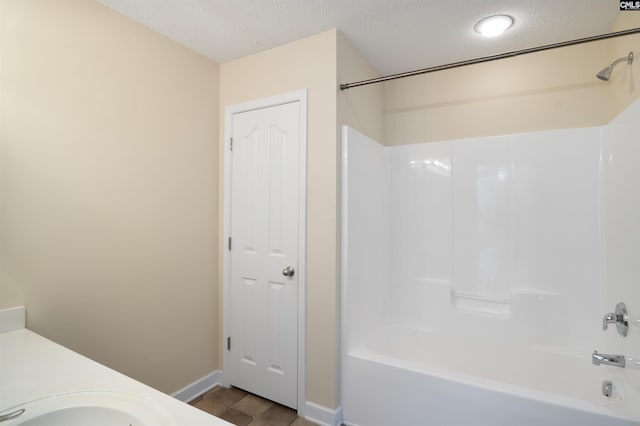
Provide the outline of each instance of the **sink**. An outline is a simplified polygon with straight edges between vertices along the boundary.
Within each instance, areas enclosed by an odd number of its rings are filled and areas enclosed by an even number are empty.
[[[84,425],[92,424],[97,426],[118,425],[128,425],[147,424],[137,417],[126,412],[111,408],[96,406],[76,406],[50,411],[37,415],[18,424],[24,426],[41,426]]]
[[[175,426],[175,423],[168,412],[160,405],[142,397],[127,393],[106,391],[84,391],[51,396],[15,406],[0,412],[0,416],[24,409],[24,413],[17,417],[0,423],[1,426],[83,426],[87,425],[98,426]]]

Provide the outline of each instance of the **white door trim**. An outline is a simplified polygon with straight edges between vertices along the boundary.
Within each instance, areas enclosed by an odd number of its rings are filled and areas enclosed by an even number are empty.
[[[232,120],[233,114],[264,108],[295,102],[299,102],[300,112],[299,189],[299,224],[298,267],[296,272],[298,276],[298,350],[297,406],[299,414],[304,411],[306,399],[306,215],[307,161],[307,89],[301,90],[225,107],[224,154],[224,189],[223,238],[221,242],[221,248],[223,255],[223,284],[222,288],[223,332],[222,340],[223,350],[223,368],[222,383],[226,386],[231,385],[228,376],[224,374],[230,361],[229,352],[226,348],[226,342],[229,335],[229,316],[228,311],[231,280],[230,275],[230,253],[228,249],[228,239],[231,233],[231,180],[232,162],[230,146],[230,139],[232,135]]]

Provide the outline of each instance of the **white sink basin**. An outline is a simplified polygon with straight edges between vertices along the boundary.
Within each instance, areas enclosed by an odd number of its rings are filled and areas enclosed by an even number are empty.
[[[1,423],[1,426],[100,426],[174,426],[175,424],[170,415],[163,407],[151,401],[141,397],[125,393],[102,391],[85,391],[53,396],[26,403],[0,412],[0,416],[23,409],[24,413],[17,417]]]

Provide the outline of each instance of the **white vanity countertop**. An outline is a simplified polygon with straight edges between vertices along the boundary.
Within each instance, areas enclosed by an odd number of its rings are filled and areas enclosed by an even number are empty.
[[[0,412],[42,398],[78,391],[113,391],[137,395],[162,407],[176,425],[185,426],[229,426],[230,424],[137,381],[89,359],[24,328],[11,331],[0,332]]]

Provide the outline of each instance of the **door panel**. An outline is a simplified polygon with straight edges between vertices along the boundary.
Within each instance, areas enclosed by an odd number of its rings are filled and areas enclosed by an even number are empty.
[[[298,266],[299,164],[300,125],[299,120],[299,102],[233,114],[233,137],[231,199],[231,277],[229,326],[231,341],[229,373],[231,384],[293,408],[297,408],[298,276],[283,276],[283,270],[290,266],[295,270]]]

